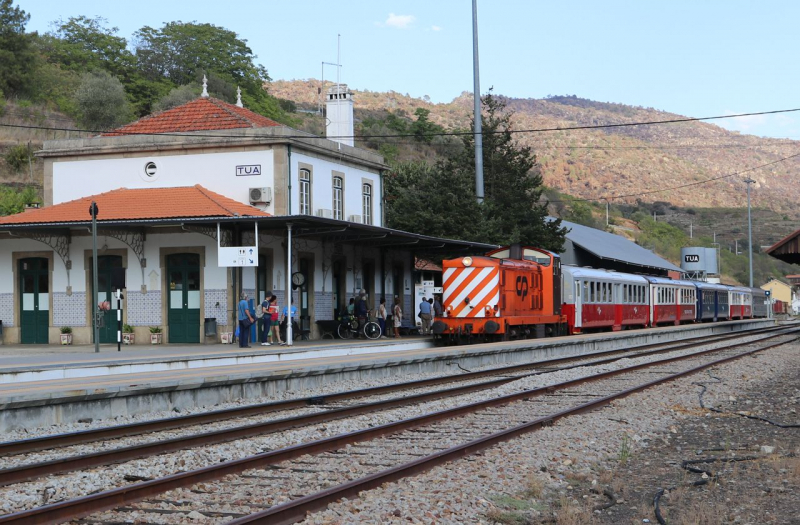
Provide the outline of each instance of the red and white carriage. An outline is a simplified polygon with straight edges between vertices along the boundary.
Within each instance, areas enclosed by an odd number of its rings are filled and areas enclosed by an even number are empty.
[[[648,282],[644,277],[610,271],[570,266],[563,266],[562,270],[563,274],[563,299],[562,314],[566,315],[570,333],[578,333],[606,329],[617,331],[629,328],[643,328],[649,324],[648,289]]]
[[[696,322],[697,289],[692,282],[658,277],[644,277],[649,282],[650,322],[651,326],[671,324],[678,325],[682,323]]]

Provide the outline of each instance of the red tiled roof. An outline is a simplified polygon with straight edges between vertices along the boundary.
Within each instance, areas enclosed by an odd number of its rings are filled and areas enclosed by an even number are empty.
[[[96,202],[99,210],[98,222],[111,221],[220,217],[248,216],[255,217],[267,217],[271,214],[213,192],[199,185],[188,187],[131,189],[122,188],[104,193],[0,218],[0,226],[9,225],[66,223],[85,222],[91,220],[89,208],[92,201]]]
[[[153,134],[232,129],[245,128],[259,128],[281,126],[277,122],[244,108],[210,97],[201,97],[180,106],[144,117],[132,123],[103,134],[107,136],[116,136],[124,134]]]

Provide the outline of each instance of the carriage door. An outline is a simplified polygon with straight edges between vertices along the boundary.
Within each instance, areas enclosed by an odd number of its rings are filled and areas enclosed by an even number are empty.
[[[575,289],[575,315],[574,326],[579,329],[582,325],[582,307],[584,301],[588,300],[587,294],[583,287],[585,283],[577,279],[574,283]]]
[[[553,257],[553,313],[556,315],[561,315],[562,301],[563,303],[562,292],[562,276],[560,259]]]
[[[178,254],[168,256],[167,264],[168,268],[168,335],[169,343],[200,343],[200,277],[199,254]]]
[[[614,311],[614,324],[612,328],[614,330],[619,330],[622,328],[623,314],[623,304],[621,286],[619,283],[614,283],[613,286],[612,300]]]
[[[21,343],[26,344],[49,344],[49,261],[45,258],[28,258],[19,260],[21,301]]]

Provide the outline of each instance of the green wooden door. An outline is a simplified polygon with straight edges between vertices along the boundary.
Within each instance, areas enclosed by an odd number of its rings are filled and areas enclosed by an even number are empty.
[[[200,279],[199,254],[177,254],[169,256],[167,261],[168,273],[168,332],[169,343],[200,343]]]
[[[100,329],[100,343],[116,343],[118,326],[117,317],[117,304],[115,291],[112,287],[112,274],[115,268],[122,268],[122,256],[100,256],[98,259],[98,290],[97,300],[99,305],[105,302],[109,303],[110,309],[105,311],[104,325]]]
[[[44,258],[27,258],[19,261],[21,300],[21,343],[26,344],[49,344],[49,338],[49,260]]]

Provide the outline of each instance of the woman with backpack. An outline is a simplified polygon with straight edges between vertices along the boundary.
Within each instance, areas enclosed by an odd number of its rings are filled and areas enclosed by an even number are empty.
[[[271,328],[273,340],[273,344],[285,345],[285,343],[281,340],[279,326],[279,308],[277,302],[277,295],[272,295],[270,299],[269,311]],[[277,339],[277,343],[275,342]]]

